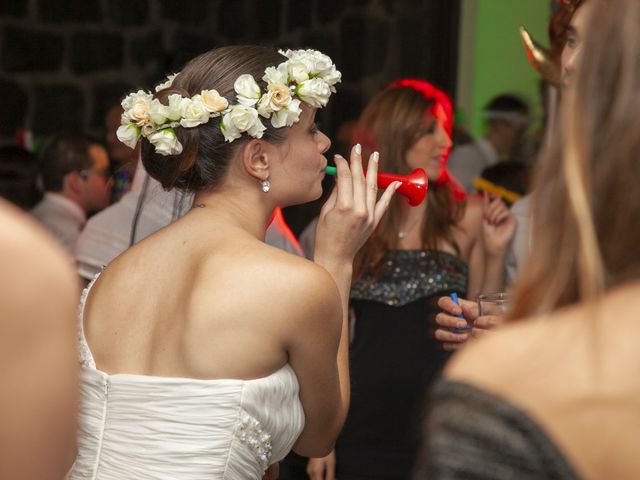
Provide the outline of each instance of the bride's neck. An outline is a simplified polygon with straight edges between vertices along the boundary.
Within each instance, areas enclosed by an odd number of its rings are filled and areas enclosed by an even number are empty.
[[[254,192],[247,192],[243,194],[222,189],[214,192],[201,192],[195,195],[193,203],[192,211],[200,211],[204,221],[210,220],[219,223],[223,223],[241,228],[257,238],[264,240],[265,231],[275,206],[261,198]]]

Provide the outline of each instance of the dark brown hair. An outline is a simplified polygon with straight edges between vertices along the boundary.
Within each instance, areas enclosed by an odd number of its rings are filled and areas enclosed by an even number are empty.
[[[148,173],[160,182],[165,189],[176,188],[191,191],[197,191],[215,188],[221,178],[226,172],[231,159],[238,148],[252,138],[245,135],[230,143],[225,140],[220,128],[221,117],[214,117],[205,124],[192,128],[174,127],[175,133],[183,148],[183,152],[177,155],[165,156],[155,153],[154,146],[142,137],[142,161]],[[184,97],[191,97],[199,93],[204,89],[215,89],[232,104],[236,102],[236,95],[233,87],[236,79],[243,74],[251,74],[262,88],[267,87],[262,80],[266,67],[277,66],[287,59],[272,48],[257,46],[230,46],[216,49],[203,54],[188,62],[174,80],[172,86],[157,93],[155,97],[165,104],[170,94],[179,94]],[[274,143],[281,143],[286,137],[286,128],[275,129],[269,122],[263,122],[266,127],[263,138]]]
[[[392,85],[376,95],[365,108],[358,122],[353,141],[362,144],[365,159],[372,151],[380,151],[380,171],[399,174],[411,173],[406,161],[407,152],[419,139],[430,131],[429,121],[436,121],[431,112],[436,99],[428,96],[416,88]],[[425,202],[419,208],[426,208],[427,213],[422,232],[423,249],[437,249],[439,240],[446,240],[458,253],[458,247],[453,234],[453,230],[464,214],[465,203],[455,199],[452,185],[449,181],[435,184],[430,184]],[[385,251],[397,248],[401,202],[407,201],[397,195],[374,233],[357,255],[354,265],[354,279],[358,277],[367,267],[373,265],[375,273],[381,273]]]
[[[536,181],[533,220],[533,247],[531,257],[519,281],[515,296],[512,317],[516,318],[549,312],[565,305],[594,296],[612,287],[640,277],[640,164],[638,160],[640,149],[640,129],[636,128],[640,120],[640,39],[637,34],[640,23],[640,3],[636,0],[612,0],[601,2],[592,0],[594,9],[587,23],[582,52],[572,84],[565,93],[561,107],[562,122],[542,160]]]
[[[65,176],[73,171],[78,172],[91,168],[94,161],[89,152],[91,145],[102,145],[99,141],[83,133],[77,132],[68,132],[55,135],[48,139],[39,155],[38,162],[43,186],[45,191],[58,192],[63,189]]]

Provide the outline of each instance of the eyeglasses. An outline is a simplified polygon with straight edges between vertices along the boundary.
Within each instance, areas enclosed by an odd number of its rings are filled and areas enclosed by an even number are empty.
[[[105,167],[101,168],[95,168],[83,169],[78,172],[81,177],[86,180],[92,174],[94,174],[102,177],[106,180],[109,180],[111,177],[111,172],[109,167]]]

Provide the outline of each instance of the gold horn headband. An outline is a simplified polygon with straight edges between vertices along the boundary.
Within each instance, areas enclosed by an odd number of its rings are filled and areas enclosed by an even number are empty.
[[[548,49],[544,48],[532,39],[525,27],[521,26],[519,30],[521,38],[523,42],[528,59],[531,64],[542,76],[545,80],[554,85],[559,85],[561,81],[561,74],[559,66],[553,59]]]

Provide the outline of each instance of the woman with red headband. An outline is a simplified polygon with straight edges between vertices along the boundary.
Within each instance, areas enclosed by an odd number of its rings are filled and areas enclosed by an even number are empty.
[[[514,222],[506,206],[498,199],[488,199],[466,198],[460,187],[451,180],[445,167],[451,145],[452,109],[447,94],[425,81],[406,79],[392,84],[373,98],[363,112],[356,128],[355,141],[362,144],[364,151],[380,151],[380,171],[405,175],[416,168],[424,168],[431,184],[425,202],[417,207],[410,207],[404,198],[395,199],[374,233],[357,255],[354,266],[354,280],[350,296],[352,338],[350,352],[352,396],[348,417],[333,454],[323,459],[311,459],[307,470],[312,479],[333,479],[335,472],[340,480],[371,478],[398,479],[410,476],[420,443],[420,426],[425,389],[441,370],[448,357],[433,337],[436,300],[440,295],[453,293],[475,295],[481,291],[499,291],[502,287],[505,251],[514,229]]]

